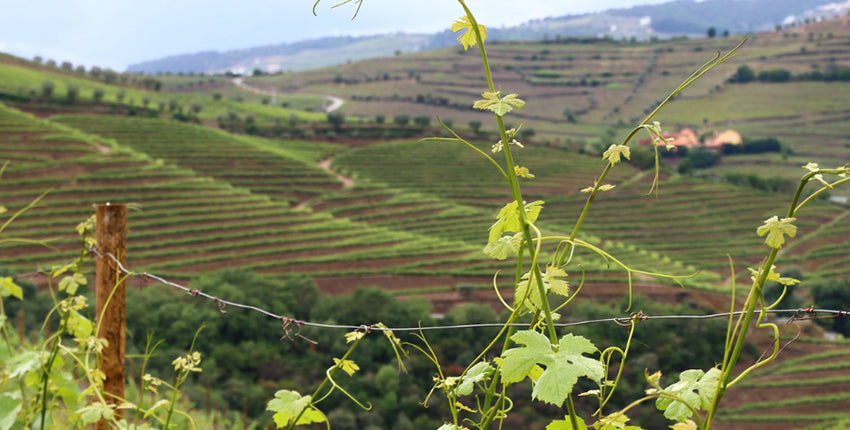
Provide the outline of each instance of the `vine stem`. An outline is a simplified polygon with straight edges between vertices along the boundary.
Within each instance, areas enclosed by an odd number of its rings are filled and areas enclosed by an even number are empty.
[[[763,294],[762,289],[771,271],[779,252],[780,248],[772,248],[768,256],[762,264],[759,275],[753,282],[744,305],[744,313],[739,317],[734,329],[728,335],[727,345],[731,344],[732,338],[736,341],[730,355],[728,348],[723,362],[722,371],[717,392],[705,420],[705,428],[710,428],[711,421],[715,415],[725,391],[747,373],[755,367],[751,367],[730,383],[734,368],[740,358],[743,347],[754,316],[756,306]],[[798,205],[805,187],[812,178],[822,170],[808,173],[802,177],[789,207],[786,218],[793,218],[810,200],[805,200],[802,204]],[[839,169],[828,170],[824,168],[823,172],[832,173]],[[776,352],[766,360],[772,360],[776,356]],[[762,361],[752,366],[759,366],[766,363]]]
[[[558,339],[549,302],[539,266],[537,262],[537,255],[527,217],[525,213],[525,204],[514,168],[515,164],[512,155],[508,138],[503,119],[500,115],[495,115],[505,155],[507,179],[515,202],[522,226],[524,240],[528,249],[532,264],[530,269],[529,284],[534,280],[540,297],[550,341],[553,346],[558,344]],[[496,92],[494,83],[482,35],[475,17],[463,0],[458,0],[465,12],[475,36],[482,61],[488,88],[491,93]],[[567,398],[567,407],[571,408],[570,417],[573,428],[579,428],[572,399],[570,394]]]
[[[339,363],[332,367],[327,373],[325,378],[316,389],[311,396],[311,400],[294,418],[287,429],[291,430],[295,427],[298,421],[303,415],[313,404],[312,399],[315,399],[318,394],[322,391],[329,381],[329,376],[332,376],[334,370],[342,366],[343,363],[358,345],[365,336],[365,333],[364,336],[360,336],[349,348],[339,361]]]

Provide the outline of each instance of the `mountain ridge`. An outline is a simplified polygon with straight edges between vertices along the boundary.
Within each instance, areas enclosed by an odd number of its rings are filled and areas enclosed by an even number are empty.
[[[850,10],[850,0],[844,3],[824,0],[675,0],[667,3],[609,10],[591,14],[569,15],[532,20],[514,27],[490,29],[490,40],[518,41],[581,37],[607,37],[617,39],[638,39],[704,36],[710,27],[719,32],[738,33],[767,30],[784,23],[788,25],[806,20],[836,15]],[[256,70],[266,73],[303,70],[331,66],[346,62],[394,55],[450,46],[456,42],[456,36],[449,30],[433,34],[409,33],[395,33],[364,36],[333,36],[290,43],[274,44],[228,51],[207,51],[171,56],[129,65],[126,71],[138,73],[203,73],[231,71],[240,74],[249,74]],[[826,9],[823,5],[833,5],[833,10]]]

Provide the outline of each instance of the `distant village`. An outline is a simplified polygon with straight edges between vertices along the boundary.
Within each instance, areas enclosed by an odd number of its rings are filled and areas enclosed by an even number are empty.
[[[722,153],[723,144],[739,145],[743,145],[743,139],[740,133],[734,130],[730,129],[717,133],[715,133],[702,139],[690,128],[685,128],[678,132],[670,132],[662,134],[663,139],[673,139],[668,141],[668,144],[672,145],[678,148],[683,147],[687,148],[698,147],[702,147],[715,150]],[[653,141],[649,139],[639,140],[640,145],[647,145]]]

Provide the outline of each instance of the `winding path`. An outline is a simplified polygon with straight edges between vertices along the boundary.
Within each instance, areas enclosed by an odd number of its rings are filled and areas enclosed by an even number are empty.
[[[331,169],[331,163],[333,159],[332,157],[319,161],[317,166],[331,174],[336,174],[336,179],[343,183],[343,189],[350,189],[354,187],[355,183],[353,179],[349,177],[345,176],[340,173],[336,172]]]
[[[237,77],[232,80],[234,85],[246,91],[266,96],[272,97],[279,94],[276,92],[266,90],[246,84],[243,77]],[[331,112],[336,110],[343,106],[344,100],[339,97],[331,95],[325,95],[323,96],[327,101],[324,108],[324,112]]]

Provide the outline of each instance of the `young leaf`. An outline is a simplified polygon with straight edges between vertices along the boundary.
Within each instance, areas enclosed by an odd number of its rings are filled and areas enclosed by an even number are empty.
[[[91,424],[99,421],[102,419],[109,421],[113,419],[114,415],[114,406],[99,402],[96,402],[77,411],[84,424]]]
[[[80,273],[72,273],[74,275],[66,276],[59,282],[58,288],[60,291],[64,291],[70,295],[75,295],[77,290],[79,286],[87,284],[87,281],[84,275]]]
[[[501,236],[496,241],[488,243],[482,251],[488,256],[495,259],[502,260],[506,259],[509,253],[517,253],[522,242],[522,233],[518,233],[512,236]]]
[[[93,332],[93,325],[90,320],[75,310],[72,310],[68,315],[66,323],[69,332],[73,334],[78,339],[87,339]]]
[[[471,46],[477,45],[477,41],[473,27],[469,20],[468,16],[465,15],[461,17],[451,25],[451,29],[453,32],[466,31],[457,38],[463,44],[465,51]],[[482,41],[486,39],[486,30],[485,26],[479,24],[478,29],[481,35]]]
[[[547,337],[537,332],[528,330],[518,332],[511,337],[513,341],[525,346],[506,350],[502,357],[502,374],[504,382],[519,382],[530,374],[535,365],[541,365],[546,367],[534,386],[532,397],[558,406],[562,404],[570,394],[579,377],[584,376],[596,381],[601,380],[604,374],[602,364],[597,360],[582,355],[599,351],[590,341],[583,337],[567,334],[560,339],[556,350],[552,348]]]
[[[446,423],[442,425],[436,430],[468,430],[467,428],[463,426],[458,426],[450,423]]]
[[[353,361],[351,360],[341,360],[337,358],[334,358],[334,363],[338,366],[350,376],[351,376],[355,373],[360,369],[358,365]]]
[[[16,417],[22,406],[21,402],[6,394],[4,394],[0,396],[0,430],[10,430],[16,421]]]
[[[554,421],[547,425],[545,430],[583,430],[587,430],[588,428],[584,420],[577,416],[575,418],[579,427],[576,429],[573,428],[571,420],[569,416],[565,416],[565,420],[558,420]]]
[[[774,216],[764,221],[764,224],[757,229],[758,236],[763,236],[767,233],[767,237],[765,243],[769,246],[776,249],[781,248],[785,241],[784,236],[786,234],[791,237],[795,237],[797,229],[797,227],[792,224],[797,218],[786,218],[778,219],[778,216]]]
[[[626,159],[630,159],[630,148],[624,145],[612,144],[603,154],[603,158],[607,160],[611,164],[615,164],[620,161],[621,155],[625,157]]]
[[[620,413],[612,416],[608,416],[601,418],[597,424],[599,430],[643,430],[637,426],[625,425],[630,419],[625,415]]]
[[[485,380],[493,373],[494,369],[488,362],[479,362],[471,368],[462,379],[457,391],[459,395],[467,395],[471,394],[474,388],[474,384]]]
[[[10,277],[5,277],[0,280],[0,287],[3,287],[0,290],[0,295],[4,296],[9,295],[13,296],[20,300],[23,300],[23,292],[21,287],[14,283],[13,279]]]
[[[531,173],[527,167],[523,167],[516,165],[514,167],[515,175],[519,177],[530,179],[535,177],[535,175]]]
[[[558,278],[567,276],[566,272],[562,269],[547,265],[542,277],[543,281],[544,289],[547,293],[552,292],[564,296],[569,296],[569,285],[567,281],[559,279]],[[515,293],[515,297],[526,297],[527,291],[531,284],[532,292],[527,297],[536,307],[541,308],[542,304],[540,296],[537,292],[535,287],[536,281],[530,283],[530,271],[523,275],[522,280],[517,285]]]
[[[696,430],[699,428],[698,427],[695,422],[689,419],[684,422],[677,423],[671,426],[671,430]]]
[[[479,100],[474,103],[473,108],[484,110],[490,110],[500,117],[501,117],[515,108],[520,109],[525,106],[525,102],[522,100],[517,98],[517,94],[509,94],[501,98],[501,91],[491,92],[490,91],[482,93],[483,100]]]
[[[715,367],[706,372],[698,369],[686,370],[680,374],[680,381],[665,388],[664,392],[674,394],[681,398],[687,405],[679,401],[668,398],[660,398],[656,400],[656,406],[659,410],[663,410],[666,418],[679,422],[683,422],[691,417],[694,412],[686,405],[698,410],[710,407],[716,394],[721,373],[719,369]]]
[[[288,427],[291,421],[295,419],[299,413],[304,412],[295,424],[298,425],[302,424],[319,423],[327,421],[326,416],[311,404],[312,396],[302,396],[297,392],[289,390],[280,390],[275,393],[275,398],[269,401],[267,406],[267,410],[274,412],[273,418],[278,428]]]
[[[522,222],[517,209],[517,205],[516,201],[512,201],[503,207],[497,215],[497,221],[490,228],[489,242],[494,242],[501,237],[504,232],[521,232],[523,227]],[[529,223],[534,223],[537,219],[544,203],[543,201],[535,201],[524,206],[526,218]]]

